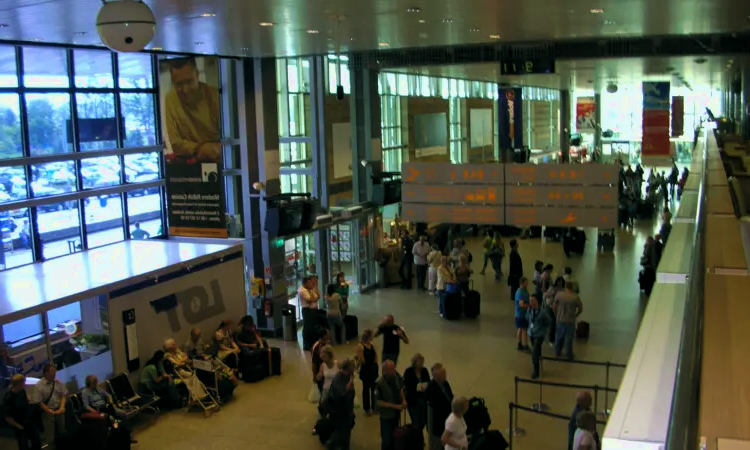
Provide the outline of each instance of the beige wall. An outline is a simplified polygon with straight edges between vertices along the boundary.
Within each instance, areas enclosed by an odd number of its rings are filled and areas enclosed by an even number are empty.
[[[465,102],[463,121],[466,131],[464,135],[466,138],[464,142],[466,149],[467,158],[464,162],[479,163],[495,160],[494,146],[495,126],[494,120],[490,121],[491,125],[490,135],[494,141],[488,145],[480,147],[471,148],[471,129],[470,110],[475,108],[478,109],[488,109],[493,112],[493,119],[494,115],[495,101],[490,99],[479,99],[467,98]]]

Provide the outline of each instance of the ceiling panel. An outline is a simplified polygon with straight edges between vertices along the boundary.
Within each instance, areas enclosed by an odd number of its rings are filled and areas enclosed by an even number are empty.
[[[676,85],[702,89],[721,87],[726,80],[732,78],[741,68],[750,66],[747,57],[716,56],[698,59],[686,57],[662,58],[636,58],[568,61],[556,61],[556,74],[540,74],[517,76],[500,76],[500,64],[474,64],[450,66],[420,67],[412,67],[400,69],[388,69],[388,71],[496,82],[517,86],[532,86],[559,89],[569,88],[600,91],[610,83],[615,83],[621,86],[638,85],[643,81],[654,81],[661,80],[670,81]]]
[[[175,52],[215,53],[226,55],[268,56],[301,55],[322,53],[340,48],[344,51],[466,44],[492,41],[491,36],[500,36],[503,42],[584,37],[656,35],[729,32],[747,30],[749,25],[750,2],[743,0],[526,0],[522,2],[503,2],[496,0],[317,0],[148,0],[159,22],[152,46]],[[0,0],[0,39],[72,43],[94,45],[99,43],[94,23],[101,0]],[[260,27],[259,22],[274,22],[274,27]],[[407,12],[411,8],[420,12]]]

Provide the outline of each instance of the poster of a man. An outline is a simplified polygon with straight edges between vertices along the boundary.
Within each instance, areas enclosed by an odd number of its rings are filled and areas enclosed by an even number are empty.
[[[161,78],[162,90],[166,92],[163,99],[163,115],[166,132],[165,141],[165,158],[168,163],[175,162],[190,164],[219,161],[222,153],[221,134],[220,97],[218,87],[218,59],[210,57],[187,57],[161,60]]]

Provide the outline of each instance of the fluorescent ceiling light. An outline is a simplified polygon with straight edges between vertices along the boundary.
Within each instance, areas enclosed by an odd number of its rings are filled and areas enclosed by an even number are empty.
[[[307,30],[307,33],[310,34],[318,34],[319,32],[319,31],[314,29],[311,29]]]
[[[600,14],[604,13],[604,10],[602,9],[596,8],[598,9],[592,9],[589,11],[593,14]]]
[[[421,24],[423,24],[427,22],[423,19],[420,19],[418,22]]]
[[[389,43],[385,42],[381,42],[377,45],[382,48],[387,48],[389,47]]]
[[[446,23],[452,23],[453,21],[453,19],[451,18],[447,18],[443,19],[443,22]]]
[[[492,39],[499,39],[502,37],[498,34],[494,34],[489,36]]]
[[[472,32],[478,32],[480,31],[479,28],[470,28],[469,31]]]
[[[202,13],[201,16],[202,17],[206,18],[211,17],[215,17],[216,14],[212,13]]]
[[[261,22],[258,24],[262,27],[271,27],[275,25],[275,23],[273,22]]]
[[[417,7],[409,7],[408,9],[407,7],[407,12],[412,13],[417,13],[421,12],[421,8]]]

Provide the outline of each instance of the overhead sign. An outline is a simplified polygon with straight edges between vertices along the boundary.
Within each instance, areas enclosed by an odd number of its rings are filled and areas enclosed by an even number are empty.
[[[402,164],[402,180],[404,184],[413,183],[439,183],[476,184],[490,184],[501,185],[504,183],[503,166],[499,164],[465,164],[408,162]]]
[[[493,206],[451,205],[437,205],[402,203],[402,217],[409,221],[418,222],[435,222],[457,224],[501,225],[505,223],[505,214],[503,205]]]
[[[617,207],[617,187],[577,186],[508,186],[506,190],[505,203],[509,205],[531,205],[540,206],[544,205],[559,206],[590,207]]]
[[[617,208],[596,209],[592,208],[587,209],[579,208],[551,207],[521,207],[507,206],[506,211],[506,224],[519,227],[538,226],[569,227],[586,227],[613,228],[617,226]]]
[[[493,186],[446,184],[412,184],[402,186],[402,201],[413,203],[436,203],[440,204],[457,203],[491,204],[494,205],[503,204],[504,192],[504,185],[499,185]]]
[[[616,185],[618,178],[618,169],[616,165],[608,164],[543,164],[539,165],[526,163],[527,164],[512,164],[506,165],[505,184],[570,185]]]
[[[555,73],[555,60],[552,58],[531,58],[519,59],[503,58],[501,62],[501,75],[515,75],[538,74],[551,74]]]

